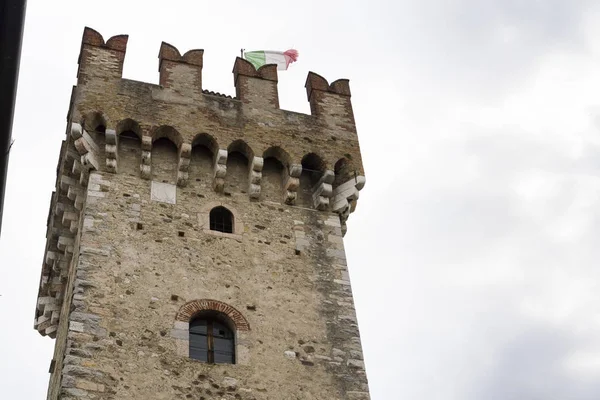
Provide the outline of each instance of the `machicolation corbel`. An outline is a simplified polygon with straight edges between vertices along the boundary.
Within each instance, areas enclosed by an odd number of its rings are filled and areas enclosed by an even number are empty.
[[[84,130],[80,124],[73,123],[71,129],[71,137],[73,138],[75,147],[81,157],[81,164],[89,169],[99,170],[100,167],[98,159],[99,149],[91,136]]]
[[[329,199],[332,194],[332,186],[335,176],[334,172],[330,170],[325,170],[319,180],[315,185],[312,190],[312,194],[313,202],[314,207],[319,210],[327,210],[329,206]]]
[[[141,155],[140,174],[143,179],[151,179],[152,174],[151,167],[151,159],[152,141],[152,137],[148,135],[144,134],[142,137],[141,146]]]
[[[219,149],[215,157],[214,171],[213,182],[213,189],[215,192],[222,193],[224,188],[225,178],[227,170],[227,164],[228,151],[223,149]]]
[[[299,181],[302,171],[302,164],[290,164],[288,168],[284,169],[283,190],[283,200],[285,204],[291,205],[295,204],[296,199],[300,181]]]
[[[108,171],[113,173],[117,173],[118,155],[118,137],[115,130],[110,129],[106,129],[105,134],[105,143],[106,166]]]
[[[179,153],[179,157],[177,177],[177,183],[179,186],[183,186],[187,185],[189,178],[189,169],[192,146],[187,143],[183,143],[180,147]]]
[[[264,158],[255,156],[250,163],[249,174],[249,190],[248,188],[249,197],[254,200],[258,200],[260,197],[261,189],[262,171],[264,164]]]
[[[349,216],[354,210],[359,196],[359,192],[364,187],[366,180],[364,176],[356,176],[336,187],[333,192],[332,210],[339,214],[343,232],[344,234],[346,230],[346,222]]]

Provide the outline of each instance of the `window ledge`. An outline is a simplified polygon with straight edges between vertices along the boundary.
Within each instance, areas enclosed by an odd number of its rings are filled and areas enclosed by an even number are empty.
[[[203,229],[204,233],[219,237],[235,239],[241,242],[243,237],[241,234],[230,233],[226,233],[218,231],[216,231],[208,229]]]

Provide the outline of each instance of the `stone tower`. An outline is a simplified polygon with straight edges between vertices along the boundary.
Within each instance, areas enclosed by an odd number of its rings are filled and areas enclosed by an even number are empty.
[[[56,339],[47,399],[355,399],[369,399],[360,340],[342,239],[346,221],[365,182],[347,79],[330,83],[312,71],[305,82],[311,115],[279,109],[276,65],[267,65],[257,70],[248,62],[238,57],[233,66],[235,98],[202,89],[203,50],[191,50],[182,55],[175,47],[162,42],[159,53],[160,86],[121,78],[128,37],[120,34],[105,41],[97,31],[85,28],[80,52],[78,75],[69,106],[66,137],[62,144],[48,219],[47,239],[35,317],[35,330]]]

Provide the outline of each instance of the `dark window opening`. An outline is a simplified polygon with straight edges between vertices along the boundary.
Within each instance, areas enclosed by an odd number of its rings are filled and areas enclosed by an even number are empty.
[[[218,231],[225,233],[233,233],[233,216],[231,212],[224,207],[220,206],[213,208],[210,212],[210,230]]]
[[[96,131],[101,133],[105,133],[106,129],[107,128],[103,125],[102,124],[98,125],[95,129]]]
[[[128,130],[130,131],[125,131],[120,134],[120,138],[130,139],[137,140],[139,141],[140,139],[136,133],[132,131]]]
[[[189,335],[189,354],[190,358],[209,363],[218,364],[235,364],[235,359],[234,336],[232,330],[227,327],[225,323],[214,317],[213,316],[196,318],[190,322]]]

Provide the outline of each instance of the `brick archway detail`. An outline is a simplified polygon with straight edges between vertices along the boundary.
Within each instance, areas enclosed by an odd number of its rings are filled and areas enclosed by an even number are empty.
[[[209,310],[212,311],[216,311],[224,314],[232,320],[237,330],[242,331],[249,331],[250,327],[248,322],[244,316],[235,308],[225,303],[216,300],[208,299],[202,299],[198,300],[193,300],[183,305],[179,310],[176,316],[176,320],[189,323],[194,316],[200,312]]]

